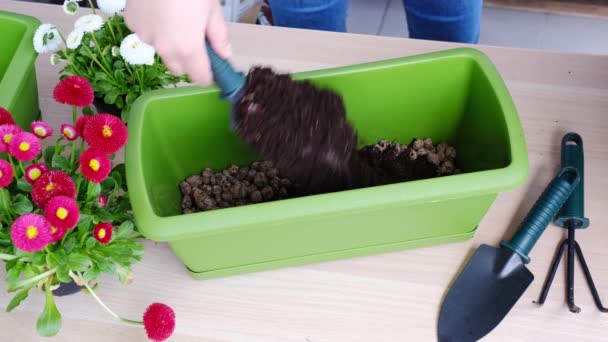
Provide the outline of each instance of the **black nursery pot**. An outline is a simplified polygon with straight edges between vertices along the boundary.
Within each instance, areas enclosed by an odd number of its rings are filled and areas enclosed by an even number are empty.
[[[118,117],[119,118],[121,118],[121,110],[113,104],[109,104],[105,103],[102,99],[96,97],[93,102],[93,104],[97,111],[97,113],[106,113],[111,114]]]
[[[53,295],[59,297],[75,294],[81,291],[83,287],[79,286],[72,280],[71,282],[67,283],[61,283],[58,288],[52,291]]]

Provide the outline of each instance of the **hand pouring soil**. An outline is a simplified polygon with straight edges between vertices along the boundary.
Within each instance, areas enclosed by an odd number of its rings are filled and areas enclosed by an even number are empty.
[[[443,303],[440,314],[438,328],[438,341],[475,341],[483,337],[498,325],[518,300],[533,280],[534,276],[525,266],[530,260],[528,255],[548,225],[569,197],[580,180],[580,176],[576,168],[563,167],[536,202],[511,241],[503,241],[500,249],[482,243],[461,274],[451,287]]]

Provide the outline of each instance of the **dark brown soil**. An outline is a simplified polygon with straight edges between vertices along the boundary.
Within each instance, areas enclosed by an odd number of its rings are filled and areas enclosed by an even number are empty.
[[[257,161],[247,166],[241,167],[234,165],[227,169],[217,172],[207,168],[198,175],[189,176],[180,185],[182,196],[182,213],[191,213],[272,201],[303,196],[294,191],[293,182],[282,176],[277,168],[269,161]],[[358,158],[366,168],[365,175],[352,173],[354,177],[359,177],[351,188],[382,185],[436,177],[459,173],[455,167],[456,149],[445,144],[432,145],[430,139],[421,140],[417,139],[407,146],[395,142],[381,141],[375,144],[364,147],[357,152]]]
[[[220,172],[215,172],[208,168],[204,169],[200,175],[193,175],[188,177],[180,183],[180,190],[182,194],[182,213],[191,213],[201,211],[205,211],[284,199],[289,198],[292,185],[290,180],[280,177],[277,170],[270,161],[257,161],[248,166],[242,167],[234,165]]]

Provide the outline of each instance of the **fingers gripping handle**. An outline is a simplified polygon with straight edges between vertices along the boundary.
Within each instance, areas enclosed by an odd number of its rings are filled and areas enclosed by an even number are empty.
[[[223,98],[227,99],[233,103],[236,101],[239,94],[245,83],[245,78],[244,74],[235,70],[229,62],[223,59],[218,55],[214,51],[209,43],[205,42],[206,47],[209,58],[211,68],[214,79],[220,89],[221,89]]]
[[[528,255],[546,228],[564,204],[571,194],[573,190],[580,181],[580,177],[576,168],[570,167],[566,167],[561,169],[559,173],[551,182],[537,200],[532,208],[520,226],[520,228],[511,241],[503,241],[500,245],[512,250],[521,256],[526,264],[530,261]]]

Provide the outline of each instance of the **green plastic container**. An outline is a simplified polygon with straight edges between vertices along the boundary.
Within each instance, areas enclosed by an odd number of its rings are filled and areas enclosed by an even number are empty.
[[[0,10],[0,105],[10,111],[14,118],[16,123],[23,128],[29,128],[30,123],[40,117],[37,83],[35,67],[35,63],[38,55],[33,47],[33,35],[40,24],[39,20],[33,17]]]
[[[191,87],[159,90],[145,94],[134,103],[129,126],[129,140],[126,150],[127,179],[136,222],[142,233],[153,241],[166,241],[196,279],[204,279],[336,259],[465,240],[471,237],[499,192],[515,188],[526,180],[528,169],[527,152],[521,125],[510,95],[497,71],[483,54],[474,49],[460,48],[450,50],[364,64],[295,74],[294,78],[311,80],[322,86],[333,88],[343,95],[349,117],[362,138],[362,144],[373,143],[380,139],[395,139],[407,144],[415,137],[430,137],[435,141],[445,141],[457,147],[457,160],[464,174],[305,197],[185,215],[181,215],[179,183],[186,177],[199,172],[204,168],[222,169],[233,163],[240,165],[253,161],[257,156],[239,141],[229,127],[229,104],[219,98],[219,90],[214,86],[209,88]]]

